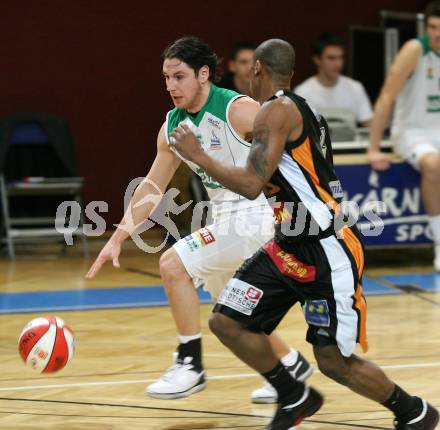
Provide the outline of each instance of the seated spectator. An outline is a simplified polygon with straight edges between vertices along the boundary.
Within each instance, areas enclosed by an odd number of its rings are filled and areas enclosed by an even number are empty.
[[[317,74],[309,78],[294,89],[296,93],[307,100],[311,105],[325,114],[325,110],[330,108],[343,109],[351,111],[355,118],[356,122],[365,127],[369,127],[373,114],[371,104],[362,83],[341,74],[344,68],[345,56],[345,48],[342,40],[336,36],[329,33],[325,33],[320,35],[313,45],[313,60],[317,67]]]
[[[249,76],[253,61],[253,56],[256,45],[251,42],[241,42],[236,44],[231,52],[228,62],[228,70],[218,84],[219,87],[230,89],[235,91],[241,94],[250,95],[249,86]]]

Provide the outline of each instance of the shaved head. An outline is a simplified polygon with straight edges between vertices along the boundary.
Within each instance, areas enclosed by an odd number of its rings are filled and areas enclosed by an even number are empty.
[[[281,39],[269,39],[258,46],[255,52],[255,60],[259,60],[267,69],[270,75],[274,78],[290,79],[293,75],[295,62],[295,52],[293,47],[287,42]]]

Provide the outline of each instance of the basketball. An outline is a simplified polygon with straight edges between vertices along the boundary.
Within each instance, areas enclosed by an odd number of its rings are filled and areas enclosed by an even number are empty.
[[[74,351],[74,336],[72,330],[67,326],[63,320],[57,317],[48,316],[36,318],[30,321],[24,328],[19,337],[18,349],[21,357],[27,366],[40,373],[51,373],[59,371],[67,365],[73,357]]]

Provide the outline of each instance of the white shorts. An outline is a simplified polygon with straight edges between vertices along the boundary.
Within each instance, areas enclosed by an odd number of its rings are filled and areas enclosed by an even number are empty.
[[[273,226],[274,220],[272,209],[267,205],[263,205],[238,211],[218,218],[214,223],[191,234],[178,241],[173,247],[179,256],[188,273],[192,277],[195,288],[203,286],[216,300],[228,281],[245,260],[251,256],[263,245],[274,236]]]
[[[411,129],[397,133],[392,138],[394,145],[395,152],[400,155],[401,158],[411,164],[416,170],[420,170],[420,159],[425,155],[433,152],[440,153],[440,129],[436,130],[424,129]]]

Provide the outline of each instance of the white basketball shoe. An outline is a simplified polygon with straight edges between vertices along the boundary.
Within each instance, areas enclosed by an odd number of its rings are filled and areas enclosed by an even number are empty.
[[[296,362],[286,367],[289,371],[293,378],[301,382],[303,382],[311,376],[313,372],[313,367],[305,358],[299,351],[298,356]],[[261,404],[277,403],[278,399],[278,396],[276,391],[270,383],[266,381],[261,388],[254,390],[251,394],[251,402]]]
[[[178,358],[178,354],[174,352],[174,365],[169,368],[157,381],[147,387],[146,394],[151,397],[162,399],[175,399],[187,397],[205,389],[207,385],[205,378],[205,371],[202,369],[198,369],[193,365],[191,363],[194,357],[184,357],[183,360]]]

